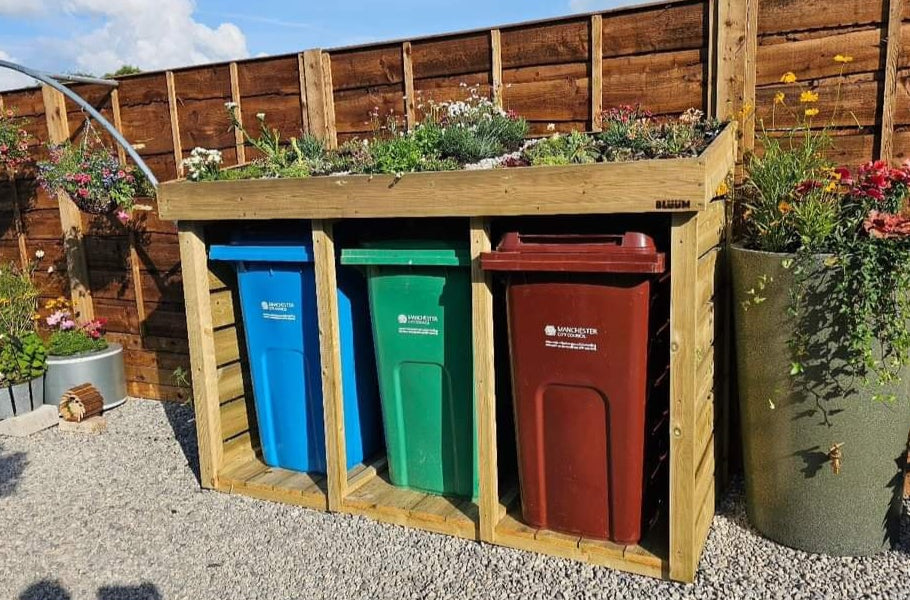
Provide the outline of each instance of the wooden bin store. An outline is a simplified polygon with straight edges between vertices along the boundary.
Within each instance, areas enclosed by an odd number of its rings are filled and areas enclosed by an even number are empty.
[[[724,395],[715,375],[715,288],[726,221],[724,201],[713,196],[735,165],[735,128],[730,124],[699,157],[606,164],[409,174],[399,179],[391,176],[346,176],[285,180],[223,181],[203,183],[176,181],[162,185],[159,196],[162,218],[177,220],[184,281],[202,481],[204,487],[313,508],[359,514],[385,522],[578,560],[656,577],[692,582],[714,513],[715,411],[723,411]],[[540,215],[614,215],[618,214],[651,215],[668,223],[671,280],[670,335],[670,455],[669,524],[656,539],[646,538],[640,545],[626,546],[528,527],[521,521],[516,488],[500,489],[497,447],[492,288],[488,274],[480,269],[479,255],[491,249],[490,224],[493,218]],[[346,469],[336,288],[335,225],[350,218],[460,217],[467,218],[471,252],[474,379],[480,477],[479,501],[450,499],[392,486],[385,475],[385,460]],[[325,478],[267,467],[258,457],[248,415],[253,412],[234,278],[223,264],[208,262],[207,233],[226,230],[242,220],[309,219],[313,236],[328,469]]]

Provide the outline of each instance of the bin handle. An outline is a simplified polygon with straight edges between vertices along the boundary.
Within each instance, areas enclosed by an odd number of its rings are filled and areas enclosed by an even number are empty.
[[[654,249],[654,244],[650,237],[641,233],[609,234],[524,234],[517,232],[505,233],[499,249],[518,249],[523,246],[569,245],[573,246],[590,245],[608,245],[632,249]],[[596,247],[590,251],[600,251]],[[573,251],[579,251],[576,247]]]

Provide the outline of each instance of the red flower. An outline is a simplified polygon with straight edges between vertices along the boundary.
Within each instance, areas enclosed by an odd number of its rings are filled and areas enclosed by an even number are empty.
[[[822,187],[822,184],[820,182],[812,180],[806,180],[799,184],[794,190],[797,196],[804,196],[814,190]]]
[[[845,166],[835,167],[834,172],[838,177],[839,182],[845,185],[849,185],[853,183],[853,178],[850,170]]]
[[[863,228],[872,238],[884,239],[903,238],[910,235],[910,218],[904,216],[881,212],[873,209],[863,223]]]

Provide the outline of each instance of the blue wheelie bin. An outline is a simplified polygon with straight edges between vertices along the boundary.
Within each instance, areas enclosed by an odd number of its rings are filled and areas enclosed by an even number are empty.
[[[254,400],[264,461],[270,466],[306,472],[326,473],[324,418],[312,244],[307,235],[283,236],[247,232],[233,237],[228,244],[211,246],[210,259],[232,262],[237,270],[242,315],[252,377]],[[338,303],[347,463],[350,468],[377,454],[383,446],[382,429],[366,287],[362,277],[348,268],[338,268]]]

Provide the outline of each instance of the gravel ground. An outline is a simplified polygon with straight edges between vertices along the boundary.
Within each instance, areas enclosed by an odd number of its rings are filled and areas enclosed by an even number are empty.
[[[108,432],[91,438],[49,430],[28,439],[0,438],[0,600],[187,600],[361,598],[365,599],[462,598],[910,598],[910,518],[905,517],[902,548],[869,559],[828,559],[782,548],[755,535],[746,522],[740,491],[734,490],[719,509],[694,586],[662,582],[567,561],[371,522],[365,518],[329,514],[201,490],[196,480],[192,415],[189,408],[143,401],[131,401],[110,414]]]

